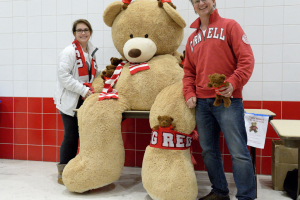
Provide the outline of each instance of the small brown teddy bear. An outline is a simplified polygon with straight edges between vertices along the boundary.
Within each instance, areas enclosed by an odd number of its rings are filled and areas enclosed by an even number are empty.
[[[117,67],[117,66],[124,60],[120,59],[114,57],[110,57],[112,58],[110,60],[111,64],[105,67],[107,68],[103,71],[102,70],[101,77],[102,78],[104,82],[113,75],[114,72]]]
[[[256,134],[258,131],[257,132],[258,128],[256,125],[257,125],[257,122],[251,122],[252,125],[250,126],[249,131],[249,132],[254,131]]]
[[[180,56],[182,62],[178,65],[181,65],[179,66],[183,68],[185,60],[185,51],[183,51],[183,55]]]
[[[132,0],[122,0],[123,4],[124,2],[123,6],[122,6],[124,10],[127,9],[128,5],[130,4]]]
[[[173,123],[172,123],[174,119],[172,117],[164,115],[165,116],[158,116],[158,119],[159,125],[154,126],[153,129],[154,130],[158,130],[159,127],[165,128],[170,127],[172,129],[173,129],[177,126]]]
[[[176,9],[176,6],[170,1],[172,0],[156,0],[158,1],[158,5],[159,7],[163,7],[163,3],[167,2],[169,5],[175,9]]]
[[[217,89],[219,89],[223,87],[228,87],[229,85],[229,83],[227,82],[225,82],[226,76],[223,74],[221,75],[217,73],[215,73],[213,74],[208,76],[208,77],[210,81],[207,85],[208,88],[214,88],[216,93],[216,98],[213,105],[216,106],[220,106],[222,102],[223,99],[224,103],[224,107],[229,107],[231,105],[231,101],[229,97],[227,97],[221,96]]]
[[[111,57],[110,62],[111,60],[111,65],[117,66],[124,60],[120,59],[114,57]]]

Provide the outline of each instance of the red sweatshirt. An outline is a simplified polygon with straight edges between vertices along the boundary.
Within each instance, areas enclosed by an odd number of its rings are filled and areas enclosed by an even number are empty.
[[[210,16],[209,24],[204,36],[200,27],[201,22],[199,18],[191,24],[190,28],[196,28],[189,38],[185,50],[185,56],[183,84],[183,94],[186,100],[193,96],[200,98],[214,98],[216,93],[213,88],[209,88],[206,86],[209,81],[208,75],[215,73],[224,74],[226,77],[226,81],[231,83],[234,89],[232,96],[235,98],[242,98],[242,91],[243,87],[249,80],[253,71],[254,65],[254,59],[251,47],[244,32],[240,26],[236,21],[229,19],[221,18],[216,8]]]

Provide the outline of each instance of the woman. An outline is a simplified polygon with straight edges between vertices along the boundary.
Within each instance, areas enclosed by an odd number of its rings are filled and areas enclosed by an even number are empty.
[[[58,183],[63,184],[62,179],[62,172],[65,166],[70,160],[76,156],[78,147],[78,140],[79,136],[77,119],[74,110],[80,107],[85,99],[94,92],[91,84],[94,78],[100,73],[96,64],[95,52],[99,49],[94,47],[89,40],[93,32],[91,25],[86,19],[79,19],[74,22],[72,28],[73,34],[75,37],[74,41],[61,52],[59,56],[59,61],[57,73],[58,75],[58,81],[54,99],[57,108],[62,118],[64,129],[64,137],[60,149],[60,163],[57,164],[58,170]]]

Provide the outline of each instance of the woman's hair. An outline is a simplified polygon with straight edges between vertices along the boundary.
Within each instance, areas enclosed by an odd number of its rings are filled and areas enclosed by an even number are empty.
[[[75,35],[77,24],[82,23],[84,23],[89,28],[91,36],[93,32],[93,30],[91,25],[87,20],[83,19],[80,19],[76,20],[73,24],[72,30],[74,36]]]
[[[212,7],[216,8],[216,0],[215,1],[215,5]],[[192,4],[193,6],[193,0],[190,0],[190,1]]]

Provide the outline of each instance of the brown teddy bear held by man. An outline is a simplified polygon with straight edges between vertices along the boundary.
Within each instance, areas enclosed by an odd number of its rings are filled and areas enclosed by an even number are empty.
[[[227,82],[225,82],[226,76],[223,74],[221,75],[217,73],[213,73],[215,74],[209,75],[209,79],[210,81],[207,85],[208,88],[214,88],[216,93],[216,98],[213,105],[216,106],[220,106],[222,102],[223,99],[224,103],[224,107],[229,107],[231,105],[231,101],[229,97],[225,97],[220,95],[219,90],[220,88],[224,87],[228,87],[229,85],[229,83]]]

